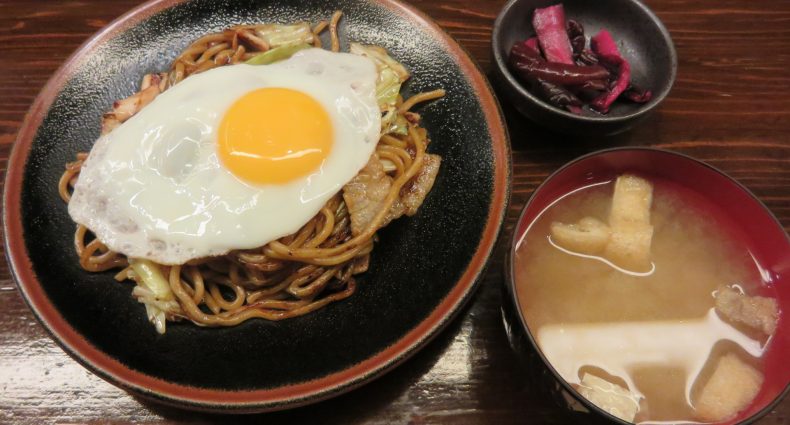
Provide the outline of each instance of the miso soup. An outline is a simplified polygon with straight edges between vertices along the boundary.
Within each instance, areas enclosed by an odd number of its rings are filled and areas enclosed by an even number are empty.
[[[626,175],[567,193],[545,210],[533,221],[517,247],[514,265],[517,299],[532,335],[554,369],[592,403],[618,417],[634,423],[713,423],[731,419],[750,404],[763,384],[762,359],[776,325],[779,312],[773,291],[763,284],[758,269],[746,248],[741,245],[723,215],[697,194],[668,181]]]

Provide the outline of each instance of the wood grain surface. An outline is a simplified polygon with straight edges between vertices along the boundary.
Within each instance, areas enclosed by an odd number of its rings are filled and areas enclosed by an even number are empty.
[[[386,376],[358,390],[335,399],[293,411],[242,417],[223,417],[164,408],[142,402],[88,372],[56,347],[26,307],[4,261],[0,259],[0,423],[36,424],[119,423],[284,423],[464,424],[569,423],[561,410],[545,400],[518,364],[507,343],[500,318],[502,263],[505,239],[501,242],[480,290],[460,317],[422,352]],[[531,124],[503,104],[511,135],[514,159],[514,185],[506,232],[510,230],[519,211],[532,191],[548,174],[570,159],[592,150],[614,146],[656,146],[682,152],[712,164],[740,180],[773,211],[787,231],[790,227],[790,0],[648,0],[648,5],[659,15],[672,34],[679,58],[678,78],[673,91],[653,116],[629,133],[602,140],[558,136]],[[0,137],[0,167],[5,170],[7,157],[24,116],[41,87],[68,55],[89,36],[140,1],[0,0]],[[493,21],[504,0],[446,0],[442,1],[411,1],[448,31],[470,52],[486,72],[490,69],[490,37]],[[790,424],[790,399],[786,399],[758,424]]]

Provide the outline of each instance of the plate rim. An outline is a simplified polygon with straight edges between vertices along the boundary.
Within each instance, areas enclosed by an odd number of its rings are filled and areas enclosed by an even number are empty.
[[[16,283],[25,302],[52,339],[70,356],[88,370],[112,384],[143,398],[178,407],[204,411],[249,413],[281,410],[315,403],[350,391],[385,374],[418,352],[446,327],[470,299],[489,263],[502,230],[510,199],[512,167],[511,149],[506,125],[498,102],[491,87],[477,64],[465,50],[431,18],[414,7],[395,0],[368,0],[384,7],[426,30],[453,55],[481,103],[489,134],[492,140],[494,173],[486,223],[474,254],[463,273],[447,295],[431,312],[399,339],[383,350],[349,367],[312,380],[267,389],[231,390],[210,389],[175,383],[132,369],[93,345],[66,321],[49,300],[33,269],[25,244],[22,220],[21,197],[27,160],[38,130],[55,99],[85,57],[117,34],[138,24],[156,13],[192,0],[150,0],[127,11],[90,37],[71,54],[49,79],[37,96],[25,116],[8,159],[3,195],[3,223],[5,252],[11,276]]]

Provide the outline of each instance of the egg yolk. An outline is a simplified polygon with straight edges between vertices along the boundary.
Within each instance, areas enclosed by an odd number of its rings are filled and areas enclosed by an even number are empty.
[[[221,121],[218,133],[218,153],[223,165],[237,177],[255,184],[271,184],[284,183],[309,174],[319,168],[330,152],[333,144],[333,127],[328,113],[314,98],[301,92],[285,88],[262,88],[245,94],[231,105]]]

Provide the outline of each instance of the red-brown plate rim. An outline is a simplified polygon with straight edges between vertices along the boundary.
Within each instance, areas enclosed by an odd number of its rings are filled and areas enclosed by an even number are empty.
[[[375,0],[380,4],[425,28],[453,54],[480,99],[492,141],[494,172],[493,190],[485,227],[475,254],[459,280],[446,297],[423,321],[392,345],[373,356],[346,369],[315,380],[271,389],[232,391],[201,388],[173,383],[133,370],[93,346],[64,319],[47,297],[32,268],[23,237],[21,198],[24,168],[38,128],[57,95],[75,71],[82,58],[113,36],[158,12],[188,0],[152,0],[133,9],[115,20],[83,44],[60,68],[46,84],[26,115],[9,159],[3,197],[3,214],[7,258],[13,275],[26,301],[39,320],[65,351],[86,367],[110,382],[144,397],[166,403],[198,410],[218,411],[257,412],[276,410],[308,404],[341,394],[372,380],[398,365],[428,343],[454,316],[470,297],[491,255],[502,225],[509,200],[511,166],[510,145],[498,104],[487,82],[474,62],[459,45],[434,22],[421,12],[396,0]]]

